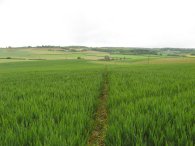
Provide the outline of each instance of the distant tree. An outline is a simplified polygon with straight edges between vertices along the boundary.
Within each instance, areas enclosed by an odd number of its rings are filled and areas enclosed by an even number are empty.
[[[107,55],[103,58],[107,61],[111,60],[109,59],[111,58]]]
[[[195,56],[195,53],[191,53],[192,56]]]

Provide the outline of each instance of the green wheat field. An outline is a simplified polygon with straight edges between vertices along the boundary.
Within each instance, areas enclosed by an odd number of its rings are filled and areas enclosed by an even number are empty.
[[[0,146],[87,146],[93,128],[96,121],[95,114],[100,103],[99,98],[101,94],[105,78],[104,74],[107,73],[108,87],[106,104],[107,118],[104,126],[106,127],[102,136],[104,145],[109,146],[191,146],[195,145],[195,58],[191,57],[187,57],[151,56],[149,59],[147,55],[130,55],[112,54],[111,57],[126,58],[112,61],[106,61],[100,60],[109,53],[105,52],[84,52],[68,53],[57,52],[49,53],[48,49],[45,56],[43,50],[39,50],[39,55],[34,54],[28,50],[19,52],[8,52],[2,49],[0,63]],[[85,59],[77,59],[78,56]],[[36,60],[29,60],[34,58]]]

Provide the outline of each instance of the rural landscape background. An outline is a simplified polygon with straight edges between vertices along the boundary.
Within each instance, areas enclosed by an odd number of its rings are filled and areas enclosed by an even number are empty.
[[[0,146],[195,146],[195,16],[195,0],[0,0]]]
[[[195,49],[160,48],[137,48],[99,47],[70,46],[66,47],[54,46],[46,46],[32,47],[27,47],[15,48],[9,47],[0,49],[0,145],[25,145],[65,145],[69,146],[86,145],[128,146],[133,145],[146,145],[150,146],[163,145],[178,145],[182,146],[186,145],[193,146],[195,143],[195,77]]]

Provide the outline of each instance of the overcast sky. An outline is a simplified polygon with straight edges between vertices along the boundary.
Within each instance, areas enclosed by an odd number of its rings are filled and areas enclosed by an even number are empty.
[[[145,47],[195,47],[195,0],[0,0],[0,47],[9,46],[25,46],[32,45],[30,46],[43,45],[76,45],[99,46],[122,46]]]

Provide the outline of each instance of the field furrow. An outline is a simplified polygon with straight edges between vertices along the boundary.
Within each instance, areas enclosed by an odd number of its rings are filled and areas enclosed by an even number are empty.
[[[104,141],[106,131],[107,127],[107,116],[108,118],[107,111],[107,106],[108,88],[108,74],[107,69],[106,67],[104,74],[104,82],[102,87],[102,91],[100,96],[95,115],[93,131],[92,131],[90,136],[89,138],[88,145],[90,146],[94,145],[99,146],[105,146]]]

